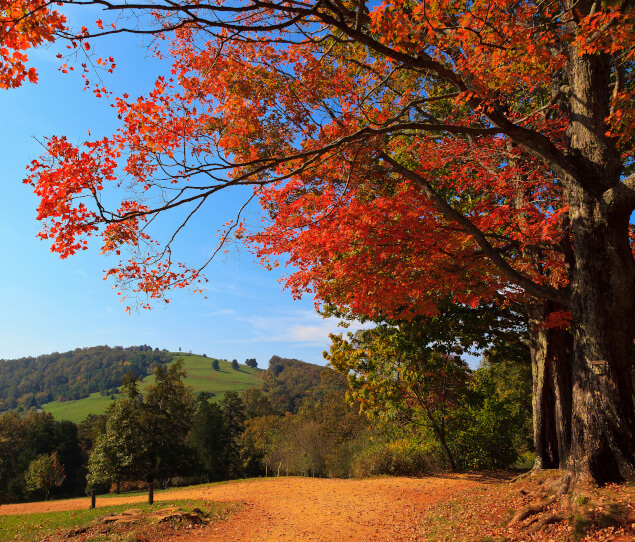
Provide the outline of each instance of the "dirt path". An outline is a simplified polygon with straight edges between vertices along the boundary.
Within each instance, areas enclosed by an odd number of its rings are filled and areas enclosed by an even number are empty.
[[[227,520],[212,524],[200,530],[184,532],[180,537],[188,542],[269,541],[283,542],[292,541],[364,541],[404,541],[417,540],[417,531],[425,506],[442,500],[446,500],[466,490],[501,481],[505,476],[461,475],[450,475],[424,478],[380,478],[360,480],[342,480],[281,477],[171,491],[157,494],[155,501],[168,501],[193,498],[242,503],[241,509]],[[88,499],[0,506],[0,515],[76,509],[87,507]],[[98,505],[141,502],[147,498],[139,497],[111,498],[98,500]]]

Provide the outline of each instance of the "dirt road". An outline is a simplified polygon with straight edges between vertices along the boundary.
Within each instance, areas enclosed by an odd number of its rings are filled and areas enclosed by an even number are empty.
[[[178,499],[203,499],[241,503],[241,509],[227,520],[211,524],[200,530],[183,532],[179,538],[188,542],[267,541],[285,542],[292,541],[364,541],[410,541],[418,539],[417,532],[425,506],[443,500],[447,500],[465,491],[501,481],[501,477],[463,474],[420,478],[395,478],[391,477],[357,480],[322,479],[285,477],[254,480],[172,491],[156,494],[156,501],[172,501]],[[0,506],[0,515],[83,508],[88,505],[88,499]],[[132,503],[146,500],[145,496],[133,497],[98,499],[98,505]]]

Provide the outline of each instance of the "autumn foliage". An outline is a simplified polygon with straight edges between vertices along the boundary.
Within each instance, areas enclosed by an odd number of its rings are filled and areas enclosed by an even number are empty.
[[[291,267],[286,285],[298,296],[307,292],[361,316],[402,318],[434,314],[441,299],[472,306],[484,303],[548,302],[557,304],[538,325],[577,329],[570,369],[576,425],[572,469],[599,480],[635,478],[634,419],[630,373],[635,307],[635,264],[629,238],[629,220],[635,205],[635,176],[633,172],[634,8],[628,3],[603,5],[593,2],[396,2],[392,3],[334,2],[147,5],[144,31],[166,38],[158,52],[171,60],[170,75],[158,78],[149,95],[114,99],[123,126],[112,136],[77,147],[61,136],[48,140],[48,155],[32,163],[28,180],[42,200],[37,215],[43,222],[42,236],[64,257],[86,247],[87,237],[101,235],[103,252],[127,253],[129,258],[108,272],[120,285],[153,300],[175,287],[198,286],[206,261],[185,265],[172,259],[172,241],[151,240],[150,218],[179,208],[185,211],[176,236],[219,190],[247,187],[264,211],[261,224],[246,223],[239,208],[235,220],[221,227],[219,246],[210,247],[210,259],[232,239],[247,240],[265,266],[277,266],[282,255]],[[105,209],[101,195],[108,185],[124,182],[132,189],[119,206]],[[80,42],[109,32],[100,20],[74,38]],[[606,378],[593,372],[592,360],[606,361]],[[610,468],[598,467],[608,456],[615,458]],[[124,16],[132,8],[122,4],[114,7]],[[138,25],[116,30],[140,31]]]
[[[54,41],[56,31],[62,31],[65,27],[66,18],[54,10],[50,9],[51,2],[39,0],[1,0],[0,5],[0,89],[19,87],[26,80],[32,83],[37,82],[37,73],[35,67],[27,67],[28,58],[25,52],[29,49],[45,43]]]
[[[457,303],[477,304],[497,297],[503,287],[512,299],[523,292],[500,269],[488,262],[488,254],[465,226],[443,213],[425,191],[386,160],[381,168],[376,161],[387,155],[408,165],[484,235],[485,242],[515,271],[537,284],[561,290],[569,283],[564,263],[569,246],[567,207],[558,171],[536,160],[526,149],[511,143],[492,122],[504,109],[506,122],[562,153],[566,138],[566,116],[560,111],[550,76],[562,68],[566,56],[553,53],[557,42],[621,53],[626,63],[633,57],[629,18],[614,9],[582,19],[573,33],[546,21],[558,15],[558,5],[543,9],[529,2],[520,9],[515,3],[477,4],[463,10],[440,3],[433,11],[396,4],[378,6],[359,16],[377,40],[376,48],[394,51],[395,58],[369,54],[364,46],[338,43],[326,23],[306,21],[306,28],[325,39],[303,40],[298,28],[274,32],[274,44],[259,31],[247,31],[237,40],[221,29],[216,39],[204,42],[193,26],[178,30],[171,40],[172,79],[159,78],[152,93],[132,101],[122,97],[115,101],[124,126],[113,137],[86,143],[81,151],[61,136],[50,139],[48,160],[33,162],[30,179],[41,199],[38,216],[46,225],[40,237],[52,240],[52,248],[64,257],[86,247],[86,238],[99,232],[103,239],[102,251],[119,253],[123,247],[134,247],[131,260],[108,272],[125,285],[137,280],[137,290],[159,298],[169,289],[199,282],[198,270],[174,263],[169,247],[137,253],[148,237],[143,227],[147,217],[183,204],[198,210],[215,191],[235,185],[251,185],[271,219],[247,238],[259,247],[258,255],[264,262],[286,253],[295,267],[287,284],[297,296],[306,291],[351,307],[360,314],[390,313],[403,316],[434,311],[438,296],[452,295]],[[115,211],[87,205],[84,195],[98,200],[105,183],[117,182],[124,174],[144,197],[123,201]],[[428,80],[398,57],[405,53],[419,55],[422,68],[430,63],[442,76]],[[252,25],[271,25],[290,16],[284,11],[271,13],[254,9]],[[630,126],[623,123],[625,110],[616,108],[609,122],[624,141],[630,139]],[[144,203],[153,191],[171,188],[176,195],[152,207]],[[608,42],[596,29],[619,25],[619,35]],[[615,92],[614,104],[629,100],[630,88]],[[232,223],[221,237],[232,230],[243,238],[243,224]],[[443,51],[470,51],[444,61]],[[495,19],[502,22],[494,28],[482,21]],[[470,84],[458,82],[469,73]],[[390,288],[390,300],[381,294]]]

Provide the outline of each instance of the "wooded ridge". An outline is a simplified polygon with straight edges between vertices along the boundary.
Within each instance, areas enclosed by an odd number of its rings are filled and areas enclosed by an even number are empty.
[[[0,412],[13,409],[26,410],[54,401],[78,400],[96,392],[117,393],[117,388],[121,385],[123,376],[129,372],[136,377],[147,376],[155,366],[171,362],[174,354],[145,345],[128,347],[116,346],[99,346],[75,349],[64,353],[55,352],[50,354],[10,360],[0,360]]]

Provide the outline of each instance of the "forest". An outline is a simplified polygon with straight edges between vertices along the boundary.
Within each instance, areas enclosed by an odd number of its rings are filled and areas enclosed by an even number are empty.
[[[163,486],[251,477],[290,475],[328,477],[359,477],[381,474],[413,475],[451,469],[496,468],[524,464],[531,460],[530,372],[526,360],[503,366],[493,360],[472,372],[457,360],[444,359],[442,365],[455,365],[459,369],[431,382],[424,408],[411,404],[405,394],[399,411],[383,400],[380,390],[373,393],[376,403],[360,411],[360,395],[350,388],[346,376],[330,367],[323,367],[273,355],[264,374],[262,387],[227,393],[216,403],[205,391],[195,396],[185,383],[182,361],[154,367],[155,383],[140,394],[136,375],[126,374],[121,394],[103,415],[89,415],[81,424],[55,420],[52,415],[32,409],[21,413],[10,411],[0,415],[0,487],[6,503],[83,495],[93,489],[104,492],[143,488],[149,480]],[[445,427],[442,435],[437,434],[435,423]]]
[[[113,347],[103,346],[80,348],[67,352],[9,360],[0,360],[0,412],[15,409],[24,411],[34,407],[38,408],[47,402],[83,399],[92,393],[116,394],[124,376],[128,373],[141,377],[148,375],[154,366],[169,363],[172,359],[172,354],[143,345],[124,348],[120,346]]]

